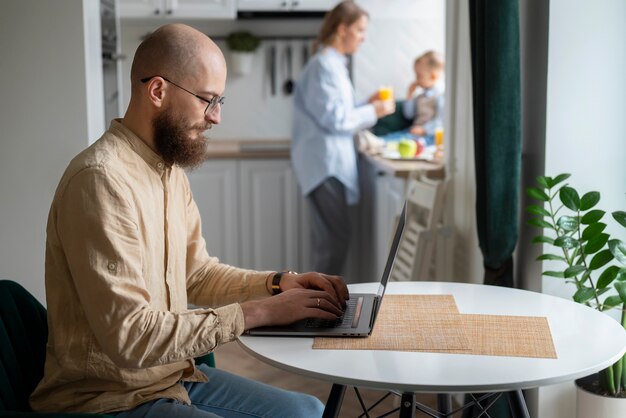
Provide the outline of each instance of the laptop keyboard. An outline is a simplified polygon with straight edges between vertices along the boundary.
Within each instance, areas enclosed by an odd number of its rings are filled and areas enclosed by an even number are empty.
[[[346,303],[346,308],[343,315],[335,320],[331,321],[318,318],[309,318],[304,325],[308,328],[355,328],[357,324],[353,323],[357,305],[358,299],[349,299]]]

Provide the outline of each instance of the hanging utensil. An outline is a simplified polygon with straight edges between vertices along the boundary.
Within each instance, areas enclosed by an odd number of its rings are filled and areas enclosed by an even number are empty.
[[[266,63],[267,72],[269,77],[270,85],[270,95],[275,96],[276,94],[276,46],[272,42],[267,49],[267,58]]]
[[[272,43],[269,48],[269,66],[270,88],[270,92],[272,96],[276,96],[276,49],[275,44]]]
[[[294,84],[292,77],[292,53],[291,44],[288,42],[285,51],[285,57],[287,69],[286,75],[287,74],[286,80],[283,86],[283,91],[285,95],[289,95],[293,92]]]
[[[309,58],[309,52],[308,41],[306,40],[303,41],[302,56],[302,66],[304,67],[306,64]]]

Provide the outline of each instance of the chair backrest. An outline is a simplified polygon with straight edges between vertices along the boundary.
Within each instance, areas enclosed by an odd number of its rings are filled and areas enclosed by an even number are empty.
[[[407,181],[406,192],[407,212],[405,233],[399,249],[395,267],[391,280],[396,281],[427,280],[429,274],[437,232],[437,228],[441,222],[447,182],[421,178],[410,177]]]
[[[46,344],[48,335],[47,316],[46,310],[29,292],[16,282],[5,280],[0,280],[0,411],[31,411],[28,401],[30,395],[43,376]]]

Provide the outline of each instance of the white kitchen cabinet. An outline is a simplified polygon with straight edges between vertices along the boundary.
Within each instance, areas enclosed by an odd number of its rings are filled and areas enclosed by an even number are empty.
[[[238,10],[245,11],[283,11],[287,12],[300,11],[326,11],[331,9],[340,1],[336,0],[239,0],[237,6]]]
[[[240,244],[240,235],[238,183],[238,162],[234,160],[211,160],[188,174],[194,198],[198,207],[202,220],[202,231],[206,242],[207,250],[210,255],[219,257],[222,262],[236,266],[240,265],[241,261],[239,248]]]
[[[240,160],[239,166],[240,219],[241,233],[241,267],[262,270],[270,270],[297,269],[300,264],[299,219],[299,210],[300,198],[289,160],[284,159],[268,160]]]
[[[235,0],[120,0],[120,18],[154,18],[177,19],[234,19],[236,16]]]
[[[279,270],[284,269],[301,270],[303,265],[302,256],[308,250],[302,247],[308,244],[302,238],[303,221],[302,200],[288,159],[217,159],[208,161],[202,166],[188,174],[194,198],[199,209],[202,220],[202,229],[209,254],[219,257],[222,262],[240,267],[262,270]]]

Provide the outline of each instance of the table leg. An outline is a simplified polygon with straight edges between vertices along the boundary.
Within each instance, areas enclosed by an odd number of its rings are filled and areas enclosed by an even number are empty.
[[[404,392],[401,398],[400,411],[399,418],[413,418],[415,411],[415,394],[411,392]]]
[[[452,410],[452,402],[451,395],[449,394],[437,394],[437,401],[439,412],[443,414],[444,417],[448,417],[450,414]]]
[[[323,418],[338,418],[346,388],[346,385],[333,384],[323,414]]]
[[[521,389],[514,391],[510,391],[508,394],[508,398],[515,418],[530,418],[529,412]]]

